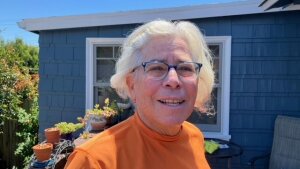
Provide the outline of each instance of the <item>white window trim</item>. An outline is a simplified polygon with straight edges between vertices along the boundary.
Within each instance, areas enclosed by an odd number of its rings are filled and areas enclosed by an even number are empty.
[[[94,89],[93,83],[94,85],[93,74],[94,67],[93,60],[93,51],[94,45],[100,45],[98,44],[109,45],[122,44],[124,40],[124,38],[86,38],[86,100],[85,109],[92,109],[93,107],[93,87]]]
[[[222,70],[220,71],[222,74],[221,92],[221,132],[203,132],[205,137],[208,138],[217,138],[226,140],[230,140],[231,136],[230,134],[229,136],[229,119],[230,91],[230,78],[231,58],[231,36],[208,36],[210,37],[205,37],[205,40],[208,44],[213,43],[222,43],[224,47],[221,49],[223,50],[221,53],[225,54],[221,56],[222,57]]]
[[[222,69],[221,71],[223,80],[221,84],[222,91],[221,96],[222,94],[221,107],[221,132],[204,132],[204,136],[207,138],[218,138],[228,140],[232,137],[229,134],[229,115],[230,93],[230,78],[231,56],[231,36],[211,36],[205,37],[206,43],[222,43],[224,47],[222,48],[224,55],[222,55]],[[125,38],[87,38],[86,41],[86,100],[85,109],[89,109],[93,108],[93,68],[94,64],[93,63],[93,49],[94,45],[98,45],[100,44],[107,45],[122,44]]]

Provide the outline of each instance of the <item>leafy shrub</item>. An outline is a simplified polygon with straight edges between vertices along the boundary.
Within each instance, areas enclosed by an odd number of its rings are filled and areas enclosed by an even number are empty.
[[[24,166],[16,166],[19,167],[23,167],[28,164],[30,156],[33,153],[31,147],[37,143],[38,123],[38,82],[39,78],[37,73],[38,71],[38,48],[24,44],[20,38],[12,42],[5,42],[0,39],[0,92],[0,134],[4,135],[3,131],[4,123],[7,123],[11,120],[15,120],[18,122],[16,127],[17,145],[15,152],[16,158],[21,159],[23,162]]]

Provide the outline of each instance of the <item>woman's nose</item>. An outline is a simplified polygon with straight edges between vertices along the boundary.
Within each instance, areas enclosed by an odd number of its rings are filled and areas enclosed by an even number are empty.
[[[174,88],[179,88],[180,86],[180,80],[178,75],[175,69],[173,68],[171,68],[164,79],[163,80],[163,85],[167,87],[173,88],[176,89]]]

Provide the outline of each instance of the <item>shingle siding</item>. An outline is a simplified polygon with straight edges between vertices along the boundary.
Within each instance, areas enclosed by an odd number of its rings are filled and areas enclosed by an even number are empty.
[[[300,117],[300,68],[299,64],[300,58],[300,46],[299,25],[300,11],[293,12],[287,12],[251,15],[226,17],[222,18],[210,18],[215,23],[205,20],[193,20],[207,36],[221,36],[228,35],[228,31],[221,31],[231,29],[232,43],[230,101],[230,133],[233,141],[243,146],[244,152],[243,156],[232,161],[235,168],[246,168],[246,163],[251,156],[260,154],[269,150],[272,143],[274,120],[278,114],[282,114]],[[217,168],[222,168],[220,165],[216,164]]]
[[[98,29],[98,36],[104,38],[112,38],[117,37],[115,38],[124,37],[124,35],[121,27],[123,26],[104,26],[99,28]]]
[[[52,126],[57,122],[64,121],[76,122],[76,117],[83,116],[85,109],[85,37],[97,37],[98,33],[97,28],[83,28],[81,29],[60,30],[46,31],[42,31],[39,38],[40,48],[40,84],[39,89],[40,97],[39,101],[40,111],[39,121],[40,119],[40,133],[46,128]]]
[[[299,21],[300,13],[296,11],[294,12],[288,12],[232,17],[232,51],[231,74],[230,121],[230,132],[233,141],[243,146],[245,152],[241,158],[241,163],[245,164],[249,158],[253,156],[269,150],[272,144],[274,121],[278,114],[282,114],[300,117],[300,69],[299,65],[300,57],[300,50]],[[295,20],[285,19],[290,17]]]
[[[242,146],[245,154],[233,160],[233,168],[244,169],[246,163],[252,155],[257,155],[270,149],[272,143],[274,120],[278,114],[296,116],[300,117],[300,18],[300,11],[258,14],[238,16],[232,16],[190,20],[197,25],[206,36],[232,36],[230,103],[230,133],[233,141]],[[138,24],[109,26],[63,30],[41,31],[40,36],[40,84],[39,88],[40,96],[39,104],[40,108],[40,131],[60,121],[76,121],[76,117],[84,115],[85,109],[85,42],[87,37],[126,37]],[[224,168],[224,161],[220,160],[214,163],[215,168]]]

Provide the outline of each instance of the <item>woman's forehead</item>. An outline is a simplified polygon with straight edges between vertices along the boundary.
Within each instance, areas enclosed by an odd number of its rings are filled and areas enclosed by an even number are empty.
[[[153,37],[146,43],[142,49],[159,49],[172,50],[177,49],[188,50],[188,45],[186,41],[182,38],[177,36],[156,36],[158,37]]]
[[[152,57],[150,58],[154,57],[158,58],[172,56],[170,57],[176,56],[189,57],[190,59],[190,52],[187,44],[185,40],[179,37],[154,37],[142,48],[141,52],[143,56],[147,58]]]

